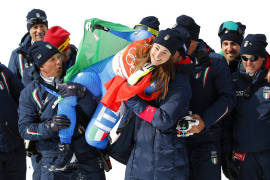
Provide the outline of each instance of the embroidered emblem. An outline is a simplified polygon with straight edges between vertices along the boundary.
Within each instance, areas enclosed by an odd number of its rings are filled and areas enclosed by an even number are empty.
[[[166,41],[171,37],[167,34],[164,38],[165,41],[166,39]]]
[[[39,18],[40,18],[40,13],[36,13],[36,17]]]
[[[248,45],[252,46],[252,43],[248,41],[245,41],[244,43],[244,47],[247,47]]]
[[[51,50],[52,48],[52,46],[48,44],[46,44],[46,47]]]
[[[195,74],[195,79],[199,79],[201,75],[201,72],[199,72]]]
[[[270,87],[265,86],[263,90],[263,96],[265,99],[269,99],[270,97]]]
[[[215,151],[211,151],[211,160],[212,164],[216,165],[218,162],[217,152]]]
[[[246,153],[244,153],[234,152],[232,156],[234,159],[239,159],[237,160],[244,161],[245,159]]]

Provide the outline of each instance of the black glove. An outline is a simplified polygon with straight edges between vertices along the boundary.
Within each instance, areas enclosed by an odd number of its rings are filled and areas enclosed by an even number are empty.
[[[230,153],[228,154],[223,155],[221,161],[222,165],[222,169],[224,174],[228,179],[233,180],[238,180],[239,178],[240,169],[239,168],[236,163],[232,158],[232,154]]]
[[[52,130],[50,131],[57,132],[62,129],[69,128],[70,124],[71,124],[69,119],[64,115],[54,115],[52,119],[46,122],[45,125],[48,128]]]
[[[57,85],[58,92],[64,99],[64,97],[73,96],[77,96],[79,98],[83,98],[85,96],[87,88],[82,85],[78,83],[68,82],[60,84]]]

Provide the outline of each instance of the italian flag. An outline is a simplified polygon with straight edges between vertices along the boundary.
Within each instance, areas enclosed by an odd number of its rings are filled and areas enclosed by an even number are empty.
[[[90,139],[96,141],[101,141],[105,139],[107,137],[108,133],[100,129],[95,126],[92,126],[90,132]]]
[[[270,95],[270,93],[266,92],[263,94],[263,95],[265,99],[269,99]]]

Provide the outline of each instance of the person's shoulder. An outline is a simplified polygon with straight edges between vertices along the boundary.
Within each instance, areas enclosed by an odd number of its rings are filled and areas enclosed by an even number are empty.
[[[38,81],[36,80],[31,81],[28,85],[27,83],[26,87],[23,89],[22,93],[31,93],[36,89],[40,88],[40,85]]]
[[[240,76],[240,72],[238,71],[233,73],[232,74],[232,78],[233,82],[237,82],[239,80]]]
[[[0,72],[8,67],[5,66],[5,65],[0,63]]]
[[[183,73],[179,72],[177,73],[176,73],[174,78],[171,82],[173,86],[180,86],[178,85],[183,86],[189,86],[189,76]]]

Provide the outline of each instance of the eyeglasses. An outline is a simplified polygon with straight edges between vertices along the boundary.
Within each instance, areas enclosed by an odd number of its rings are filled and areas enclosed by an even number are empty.
[[[244,61],[248,61],[249,59],[252,63],[253,62],[257,61],[259,57],[255,55],[254,55],[249,58],[243,55],[242,54],[241,59]]]
[[[38,18],[33,18],[27,19],[27,23],[32,24],[43,24],[47,22],[47,21],[46,17],[40,17]]]
[[[137,30],[144,30],[148,31],[152,34],[156,36],[159,34],[159,31],[154,29],[142,24],[137,24],[139,25],[135,25],[134,29]]]
[[[220,37],[224,34],[225,34],[229,32],[237,32],[239,35],[244,36],[245,29],[246,27],[245,25],[241,25],[241,23],[238,23],[240,24],[231,21],[227,21],[225,22],[222,24],[221,24],[219,29],[218,36]]]

